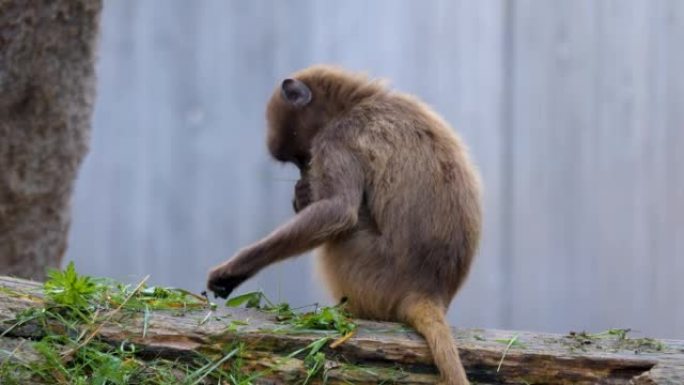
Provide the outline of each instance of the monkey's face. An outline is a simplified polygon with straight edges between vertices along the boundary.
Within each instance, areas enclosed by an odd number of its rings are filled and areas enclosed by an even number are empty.
[[[267,142],[269,151],[275,159],[284,162],[292,162],[302,170],[307,168],[310,157],[310,150],[312,141],[316,134],[328,119],[322,106],[322,95],[314,95],[312,89],[301,80],[288,78],[283,81],[279,88],[275,91],[268,104],[266,114],[268,126]]]

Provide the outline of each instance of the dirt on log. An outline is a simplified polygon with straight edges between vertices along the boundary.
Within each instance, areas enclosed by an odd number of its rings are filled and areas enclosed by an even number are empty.
[[[102,4],[100,0],[1,0],[0,5],[0,274],[43,280],[46,267],[57,267],[66,248],[67,236],[70,218],[69,203],[78,168],[87,151],[95,87],[94,66],[97,34]]]
[[[475,384],[633,384],[684,385],[684,341],[634,338],[619,330],[596,334],[572,333],[567,335],[475,329],[454,329],[454,334],[470,379]],[[148,314],[146,328],[143,313],[118,313],[98,331],[97,338],[116,346],[125,341],[135,344],[138,354],[149,359],[190,360],[198,354],[220,354],[223,347],[238,341],[247,346],[242,359],[248,372],[269,368],[269,375],[255,382],[274,384],[292,384],[301,382],[306,376],[306,369],[302,360],[289,355],[328,334],[336,338],[332,332],[290,329],[277,321],[272,313],[246,309],[221,308],[190,311],[154,311]],[[433,384],[437,379],[428,348],[423,339],[412,330],[399,324],[359,321],[355,335],[334,348],[325,348],[326,359],[325,370],[326,384]],[[34,282],[0,276],[0,333],[4,333],[13,325],[18,314],[28,308],[44,306],[40,286]],[[40,326],[29,323],[11,329],[0,340],[0,360],[34,360],[41,358],[32,351],[31,341],[45,332]],[[318,377],[309,383],[323,383]]]

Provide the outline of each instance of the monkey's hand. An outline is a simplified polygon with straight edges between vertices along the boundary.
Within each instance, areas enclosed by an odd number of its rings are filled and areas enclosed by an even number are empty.
[[[312,203],[312,196],[310,184],[306,179],[302,178],[297,181],[295,187],[293,203],[293,208],[296,214]]]
[[[208,289],[213,292],[215,297],[224,298],[228,298],[232,291],[249,278],[249,275],[236,272],[234,267],[234,263],[231,263],[236,259],[234,258],[214,268],[210,271],[207,286]]]

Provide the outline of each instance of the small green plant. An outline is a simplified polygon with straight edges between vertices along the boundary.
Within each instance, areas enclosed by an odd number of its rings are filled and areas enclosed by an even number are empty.
[[[87,276],[82,276],[77,273],[73,262],[70,262],[64,271],[52,270],[48,274],[48,279],[44,285],[44,293],[47,299],[58,305],[65,306],[71,308],[83,309],[88,308],[98,292],[102,290],[94,280]]]
[[[283,324],[299,329],[324,330],[334,330],[343,336],[352,332],[356,329],[356,325],[353,321],[350,315],[344,308],[344,303],[334,306],[317,307],[311,312],[306,312],[300,313],[293,310],[288,303],[274,304],[260,291],[255,291],[236,296],[231,298],[226,301],[226,306],[233,307],[238,307],[243,305],[247,308],[254,308],[273,313],[277,321]]]
[[[238,307],[244,304],[246,308],[261,308],[261,304],[262,300],[267,300],[264,295],[261,291],[253,291],[255,292],[250,292],[230,298],[226,301],[225,305],[229,307]]]
[[[277,321],[286,326],[301,330],[315,330],[336,331],[342,337],[332,345],[340,343],[351,336],[357,326],[353,321],[350,315],[344,308],[344,303],[335,306],[315,307],[314,311],[301,313],[293,310],[288,303],[273,304],[261,291],[255,291],[232,297],[226,301],[226,306],[233,307],[238,307],[243,305],[247,308],[259,309],[274,314]],[[302,384],[305,385],[325,369],[326,357],[322,349],[333,339],[330,335],[318,339],[307,346],[292,353],[288,357],[292,358],[307,351],[303,361],[307,376]],[[232,323],[227,330],[234,331],[238,328]]]
[[[497,339],[494,341],[501,343],[505,343],[506,347],[499,362],[497,369],[497,373],[499,372],[503,364],[505,358],[511,348],[512,347],[516,346],[517,347],[523,347],[524,345],[518,341],[519,334],[515,334],[515,335],[508,339]]]
[[[313,378],[320,373],[325,366],[326,358],[325,354],[320,350],[332,339],[329,337],[322,337],[303,348],[291,353],[288,357],[292,358],[306,351],[308,351],[304,359],[304,364],[307,369],[306,371],[307,375],[302,385],[306,385]]]
[[[305,329],[330,330],[335,330],[342,335],[348,334],[356,329],[356,325],[351,319],[349,315],[344,309],[343,307],[338,305],[339,306],[327,307],[323,307],[314,312],[306,313],[293,317],[291,324],[298,328]]]

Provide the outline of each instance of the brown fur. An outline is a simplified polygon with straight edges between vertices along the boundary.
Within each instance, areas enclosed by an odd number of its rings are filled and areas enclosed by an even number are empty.
[[[269,264],[320,246],[320,271],[336,298],[346,297],[349,310],[360,318],[408,322],[426,338],[445,383],[452,385],[468,383],[445,317],[446,309],[467,275],[480,238],[481,214],[479,178],[460,139],[444,121],[424,104],[412,97],[388,90],[382,85],[342,70],[324,66],[314,66],[297,73],[292,77],[310,91],[311,100],[306,99],[303,106],[295,106],[278,87],[267,107],[269,149],[276,159],[295,163],[301,170],[302,178],[297,185],[294,204],[297,215],[266,238],[245,249],[210,273],[209,288],[226,297],[236,286]]]

